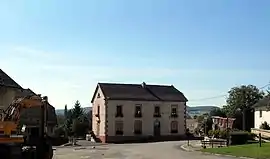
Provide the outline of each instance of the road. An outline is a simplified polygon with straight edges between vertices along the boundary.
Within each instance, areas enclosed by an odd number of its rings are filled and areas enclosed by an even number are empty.
[[[75,147],[56,148],[54,159],[233,159],[233,158],[217,156],[208,155],[204,155],[199,152],[186,152],[180,149],[180,145],[182,145],[185,141],[178,141],[176,142],[165,142],[151,143],[129,144],[119,144],[99,145],[94,148],[91,146],[86,146],[74,148]]]

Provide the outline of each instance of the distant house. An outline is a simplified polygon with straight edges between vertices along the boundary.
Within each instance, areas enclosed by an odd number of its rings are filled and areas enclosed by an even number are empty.
[[[29,95],[38,95],[35,93],[30,89],[25,89],[23,88],[10,77],[2,70],[0,68],[0,109],[4,109],[5,110],[11,103],[15,98],[28,96]],[[39,119],[40,109],[36,108],[31,108],[26,111],[22,111],[20,117],[20,122],[25,123],[23,124],[30,126],[38,124],[36,123]],[[48,132],[51,133],[53,132],[53,128],[57,123],[55,112],[55,108],[49,104],[48,115],[48,123],[49,127],[48,128]]]
[[[12,102],[14,98],[20,95],[24,90],[24,89],[11,78],[3,71],[0,68],[0,108],[3,109],[7,108],[11,102]]]
[[[266,123],[270,124],[270,95],[267,96],[258,102],[253,106],[255,111],[254,118],[255,118],[254,122],[255,128],[259,129],[261,125],[264,122],[268,122]]]
[[[170,139],[179,139],[185,136],[186,126],[186,105],[187,99],[181,91],[177,90],[174,86],[156,85],[149,85],[145,83],[139,84],[128,84],[106,83],[98,83],[91,101],[93,106],[92,117],[92,128],[95,135],[103,142],[117,142],[134,141],[144,139],[150,136],[165,140]]]
[[[193,133],[198,126],[198,122],[197,119],[186,119],[186,126],[189,130],[189,131]]]

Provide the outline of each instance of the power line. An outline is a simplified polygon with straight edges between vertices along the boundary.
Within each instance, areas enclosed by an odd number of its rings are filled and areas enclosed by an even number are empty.
[[[192,100],[189,100],[189,102],[197,101],[206,100],[215,99],[225,97],[229,94],[225,94],[223,95],[216,96],[204,98]],[[259,90],[263,89],[269,86],[270,86],[270,83],[269,83],[265,85],[264,86],[259,88]]]

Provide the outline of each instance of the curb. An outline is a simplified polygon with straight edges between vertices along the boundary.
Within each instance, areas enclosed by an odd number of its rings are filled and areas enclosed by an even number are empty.
[[[254,159],[256,158],[244,157],[240,157],[231,155],[219,154],[207,152],[198,151],[196,152],[201,152],[202,154],[209,155],[219,156],[228,157],[242,159]],[[190,152],[197,151],[195,150],[189,149],[184,146],[188,146],[185,144],[184,144],[180,146],[181,149],[185,151]]]
[[[205,152],[200,152],[207,155],[223,156],[224,157],[231,157],[241,159],[254,159],[256,158],[245,157],[241,157],[230,155],[220,154]]]
[[[185,144],[184,144],[180,146],[181,149],[188,152],[192,152],[195,151],[187,148],[185,148]]]

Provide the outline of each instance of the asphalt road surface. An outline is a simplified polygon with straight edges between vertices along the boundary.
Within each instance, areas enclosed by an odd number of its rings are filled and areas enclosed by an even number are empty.
[[[205,155],[199,152],[187,152],[180,149],[180,145],[182,145],[185,141],[178,141],[176,142],[165,142],[151,143],[129,144],[118,144],[100,145],[93,148],[93,146],[87,146],[87,145],[79,147],[73,147],[57,148],[55,151],[54,159],[232,159],[234,158],[209,155]]]

